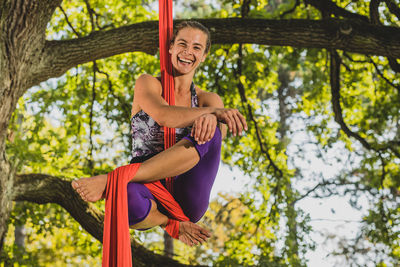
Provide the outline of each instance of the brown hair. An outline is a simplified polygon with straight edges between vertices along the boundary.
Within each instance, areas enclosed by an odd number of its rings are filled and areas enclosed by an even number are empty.
[[[171,39],[171,44],[173,44],[177,35],[182,29],[190,27],[191,28],[200,30],[204,33],[206,34],[207,38],[206,44],[205,53],[208,53],[210,49],[211,43],[211,36],[209,30],[202,24],[196,21],[190,20],[192,21],[184,21],[174,26],[173,35]]]

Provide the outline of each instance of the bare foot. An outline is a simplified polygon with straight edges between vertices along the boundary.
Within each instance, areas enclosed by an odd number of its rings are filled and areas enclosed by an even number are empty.
[[[82,179],[72,181],[71,185],[75,190],[81,197],[84,201],[95,202],[99,200],[104,197],[103,194],[105,190],[107,181],[107,175],[100,175],[96,176],[87,178],[80,178]]]
[[[197,245],[207,241],[208,238],[211,237],[211,233],[205,229],[196,224],[189,221],[184,221],[186,222],[179,222],[179,240],[184,243],[190,246]]]

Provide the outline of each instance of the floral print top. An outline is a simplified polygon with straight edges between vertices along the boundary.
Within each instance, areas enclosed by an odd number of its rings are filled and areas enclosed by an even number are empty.
[[[164,128],[161,126],[152,118],[146,113],[142,110],[141,110],[131,118],[132,149],[132,157],[141,157],[156,154],[164,150]],[[191,127],[184,128],[176,128],[176,142],[177,142],[190,133]],[[192,81],[191,88],[191,107],[198,107],[198,98],[195,89],[194,83]]]

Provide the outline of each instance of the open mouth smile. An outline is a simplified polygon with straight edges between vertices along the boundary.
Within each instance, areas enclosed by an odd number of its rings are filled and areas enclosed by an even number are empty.
[[[178,56],[177,58],[179,59],[177,60],[185,64],[193,64],[194,62],[194,61],[186,59],[181,58]]]

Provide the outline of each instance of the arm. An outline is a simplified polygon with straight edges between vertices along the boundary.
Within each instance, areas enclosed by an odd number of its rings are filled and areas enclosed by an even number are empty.
[[[208,106],[197,108],[174,106],[169,106],[167,102],[161,97],[162,88],[161,83],[155,78],[147,74],[142,74],[136,82],[134,96],[134,101],[141,109],[152,117],[159,125],[174,128],[181,128],[193,125],[195,119],[202,115],[212,113],[216,111],[216,108]]]
[[[236,109],[225,108],[221,99],[217,94],[213,93],[205,92],[200,89],[198,94],[199,98],[199,103],[201,107],[211,107],[216,109],[212,114],[205,114],[196,119],[193,125],[192,132],[192,136],[201,144],[211,139],[214,135],[215,129],[218,122],[224,122],[222,123],[219,124],[223,139],[226,135],[227,127],[228,127],[233,136],[241,135],[243,130],[247,130],[247,125],[246,120],[242,114]]]
[[[206,107],[211,107],[219,109],[223,109],[224,105],[221,99],[218,94],[209,92],[204,92],[203,90],[201,94],[199,97],[199,101],[201,106]],[[221,130],[222,138],[223,140],[226,136],[227,132],[227,125],[218,120],[216,114],[211,114],[214,116],[218,126]],[[211,139],[214,133],[214,131],[211,136]]]

